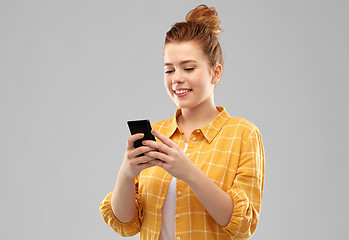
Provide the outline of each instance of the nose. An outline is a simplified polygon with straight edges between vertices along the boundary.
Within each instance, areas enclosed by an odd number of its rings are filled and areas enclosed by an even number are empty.
[[[183,79],[179,70],[178,70],[174,71],[174,72],[172,76],[172,84],[178,84],[183,83]]]

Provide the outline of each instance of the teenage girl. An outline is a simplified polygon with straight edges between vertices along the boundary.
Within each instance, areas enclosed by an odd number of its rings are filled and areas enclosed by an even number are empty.
[[[219,26],[220,21],[214,8],[200,5],[188,13],[184,22],[178,22],[167,32],[164,47],[164,80],[167,92],[178,108],[173,118],[152,123],[153,133],[158,141],[144,141],[142,147],[134,148],[134,141],[142,138],[143,134],[135,134],[128,138],[126,151],[117,178],[114,190],[105,198],[100,207],[102,215],[107,224],[122,236],[131,236],[140,232],[140,239],[247,239],[255,232],[260,212],[264,180],[264,153],[261,136],[257,127],[245,119],[230,116],[224,108],[214,104],[214,90],[221,78],[223,67],[223,55],[217,36],[221,30]]]

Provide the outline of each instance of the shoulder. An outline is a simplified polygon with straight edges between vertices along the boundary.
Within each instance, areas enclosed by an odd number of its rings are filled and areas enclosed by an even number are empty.
[[[251,136],[251,135],[255,133],[260,134],[260,131],[257,126],[248,120],[240,117],[236,117],[230,116],[229,117],[224,127],[226,130],[230,131],[234,131],[236,135],[238,135],[242,136],[246,138]]]
[[[173,122],[173,118],[168,118],[170,119],[166,119],[154,122],[151,123],[152,128],[158,131],[162,130],[160,129],[165,129],[170,127],[171,125],[172,127]]]

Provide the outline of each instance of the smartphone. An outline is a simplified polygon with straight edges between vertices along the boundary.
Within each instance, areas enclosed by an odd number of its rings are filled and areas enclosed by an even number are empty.
[[[146,119],[147,120],[141,120],[127,121],[128,126],[132,135],[136,134],[137,133],[144,133],[144,137],[141,139],[135,141],[134,143],[134,147],[136,148],[142,146],[143,146],[142,141],[145,140],[152,140],[156,141],[155,137],[152,135],[151,130],[152,130],[151,126],[150,121]]]

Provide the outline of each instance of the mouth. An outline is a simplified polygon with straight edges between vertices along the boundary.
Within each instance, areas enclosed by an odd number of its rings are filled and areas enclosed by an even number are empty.
[[[193,89],[184,88],[180,88],[178,89],[174,89],[173,91],[177,98],[178,96],[179,98],[187,96],[192,90]]]
[[[173,91],[177,97],[183,97],[189,94],[192,90],[193,89],[175,89],[177,90],[173,90]]]
[[[179,90],[174,90],[174,93],[178,95],[178,94],[182,94],[187,93],[193,90],[189,89],[177,89]]]

